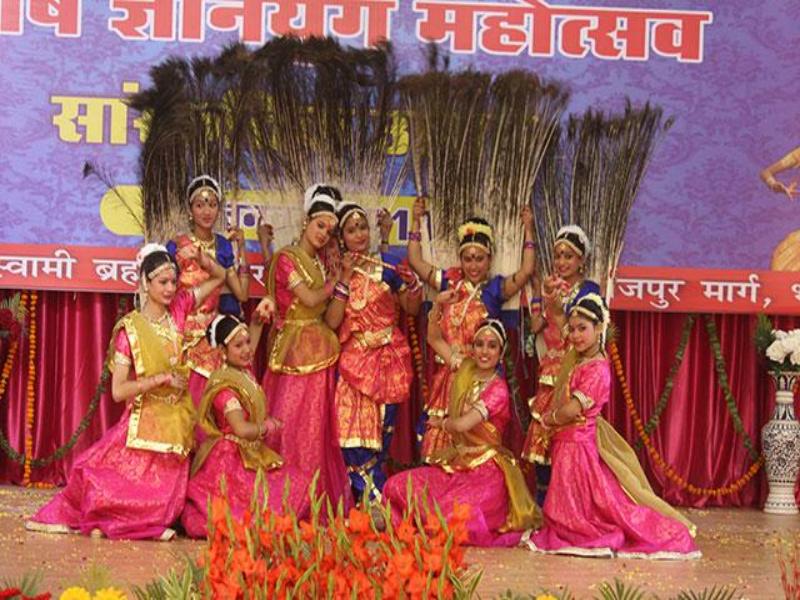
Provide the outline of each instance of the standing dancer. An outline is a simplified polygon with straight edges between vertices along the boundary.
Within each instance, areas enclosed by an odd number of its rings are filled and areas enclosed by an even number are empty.
[[[325,493],[334,504],[340,498],[350,499],[348,478],[338,441],[334,403],[335,371],[340,349],[337,336],[322,319],[334,290],[335,279],[328,279],[319,255],[332,238],[337,225],[336,206],[341,197],[337,188],[315,184],[306,191],[304,206],[306,217],[301,237],[297,245],[284,246],[273,256],[268,275],[268,295],[274,298],[277,306],[277,318],[269,333],[267,350],[268,367],[263,384],[274,417],[283,423],[283,427],[269,436],[269,445],[277,450],[287,463],[300,468],[310,475],[319,470],[318,492]]]
[[[191,181],[186,192],[190,211],[191,233],[180,235],[173,241],[168,242],[167,249],[175,258],[180,269],[179,286],[191,289],[204,281],[210,276],[198,263],[195,248],[215,260],[225,271],[224,286],[197,305],[187,319],[184,341],[185,360],[191,370],[188,387],[197,408],[209,374],[222,365],[222,355],[219,349],[212,349],[205,337],[206,329],[218,313],[241,315],[241,303],[249,298],[249,269],[246,261],[244,238],[240,229],[232,230],[239,256],[234,254],[234,247],[226,237],[213,231],[218,218],[222,196],[221,188],[215,179],[207,175],[201,175]]]
[[[428,499],[438,504],[447,519],[457,503],[468,504],[472,513],[467,525],[469,544],[481,546],[514,546],[518,544],[524,531],[540,524],[541,514],[527,488],[523,475],[511,452],[502,446],[503,432],[511,416],[508,385],[499,373],[499,362],[507,345],[506,333],[500,321],[492,319],[480,323],[473,335],[472,356],[463,361],[454,379],[447,417],[431,417],[428,425],[448,433],[452,443],[431,457],[432,465],[402,472],[390,478],[384,489],[384,496],[391,504],[394,522],[398,524],[407,505],[407,489],[410,484],[416,498],[427,491]],[[445,356],[451,353],[450,347],[444,340],[436,318],[455,292],[450,290],[439,295],[432,311],[434,315],[429,326],[429,343]]]
[[[576,225],[561,227],[557,234],[554,245],[554,273],[544,279],[543,285],[544,323],[540,325],[546,351],[539,361],[539,381],[536,394],[530,401],[531,411],[544,415],[550,408],[555,380],[560,370],[567,343],[565,327],[566,315],[577,300],[589,293],[600,294],[598,283],[584,279],[584,267],[587,256],[591,249],[590,242],[584,231]],[[550,458],[549,454],[550,432],[534,419],[530,425],[522,452],[522,458],[536,465],[537,489],[537,501],[543,505],[550,476]]]
[[[525,240],[523,245],[522,264],[519,270],[510,277],[499,275],[489,277],[494,243],[492,228],[484,219],[472,218],[459,227],[458,232],[460,266],[444,271],[430,264],[422,258],[420,226],[425,210],[424,199],[418,198],[414,205],[411,230],[409,234],[408,253],[410,265],[426,284],[439,291],[453,289],[455,293],[448,304],[443,307],[440,326],[444,340],[452,351],[448,359],[437,354],[435,371],[430,389],[430,396],[424,409],[423,421],[432,417],[446,417],[453,377],[471,344],[476,325],[488,317],[499,319],[503,302],[518,292],[532,275],[535,267],[533,216],[529,207],[525,207],[522,212]],[[421,454],[423,461],[429,462],[434,453],[450,444],[449,434],[440,428],[429,427],[425,429],[422,439]]]
[[[109,353],[112,372],[112,395],[115,401],[128,404],[121,420],[104,434],[102,438],[77,458],[65,488],[25,524],[29,530],[64,533],[74,531],[117,539],[171,539],[175,533],[170,527],[183,510],[189,471],[187,456],[193,446],[195,411],[186,387],[185,368],[180,362],[182,333],[188,314],[223,282],[224,270],[199,251],[194,258],[211,276],[192,290],[177,289],[177,265],[164,246],[146,244],[137,255],[143,301],[141,308],[126,315],[115,326]]]
[[[369,477],[379,493],[387,478],[383,466],[391,442],[398,405],[408,400],[413,379],[410,347],[398,324],[398,306],[411,316],[418,313],[422,297],[422,284],[406,265],[399,264],[396,258],[386,253],[370,255],[370,230],[366,212],[357,204],[345,203],[338,210],[339,233],[346,254],[342,272],[326,314],[326,321],[331,328],[337,329],[342,348],[338,366],[339,376],[335,396],[339,443],[349,470],[350,480],[355,496],[359,497],[364,493]]]
[[[250,505],[257,479],[257,473],[260,468],[267,486],[269,508],[280,515],[283,511],[283,496],[285,485],[289,486],[287,505],[300,520],[305,517],[309,507],[308,486],[310,479],[298,468],[283,465],[283,459],[265,444],[263,437],[281,427],[281,423],[269,415],[265,394],[251,373],[252,350],[258,340],[251,337],[246,325],[233,316],[219,314],[211,324],[207,334],[211,347],[223,349],[224,366],[212,373],[205,390],[198,417],[206,436],[194,458],[191,478],[188,485],[186,505],[181,518],[186,532],[193,537],[206,537],[207,530],[209,498],[219,494],[223,475],[226,482],[226,495],[233,517],[241,519]]]
[[[569,340],[578,362],[571,369],[567,358],[557,381],[551,411],[533,415],[543,426],[552,430],[552,478],[544,505],[544,526],[527,540],[529,547],[537,551],[592,556],[624,556],[648,558],[696,558],[700,555],[692,537],[694,526],[675,510],[654,494],[629,446],[600,415],[601,408],[609,401],[611,378],[610,366],[604,352],[604,339],[610,316],[603,300],[598,294],[587,294],[570,308],[568,324]]]

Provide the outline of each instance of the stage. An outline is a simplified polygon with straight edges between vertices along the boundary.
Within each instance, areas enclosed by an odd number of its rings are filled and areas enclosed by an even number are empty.
[[[662,598],[672,597],[680,590],[699,590],[716,585],[732,585],[737,587],[743,598],[773,600],[783,597],[776,548],[780,536],[787,538],[800,532],[800,517],[778,517],[747,509],[688,510],[688,515],[699,526],[698,543],[704,555],[699,561],[679,562],[659,562],[642,560],[590,559],[536,555],[521,549],[470,549],[467,555],[470,565],[485,569],[479,592],[482,598],[493,598],[510,588],[518,593],[537,593],[543,588],[555,590],[565,586],[579,598],[593,598],[601,581],[611,581],[616,577],[627,583],[639,585]],[[81,571],[95,565],[108,568],[114,584],[121,588],[143,584],[183,562],[184,554],[197,555],[203,543],[182,538],[168,543],[113,541],[70,535],[54,535],[26,532],[23,523],[54,492],[3,486],[0,490],[0,581],[16,581],[24,573],[39,569],[43,572],[45,589],[55,593],[78,581]]]

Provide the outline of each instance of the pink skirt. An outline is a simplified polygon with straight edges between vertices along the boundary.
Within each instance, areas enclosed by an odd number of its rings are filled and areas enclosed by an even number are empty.
[[[665,516],[646,506],[637,505],[628,497],[612,472],[602,461],[593,441],[560,440],[555,437],[552,447],[552,474],[544,506],[544,527],[531,535],[530,546],[539,551],[589,555],[629,554],[662,558],[692,558],[698,555],[695,543],[687,527],[681,523]]]
[[[208,512],[207,510],[209,498],[220,493],[220,485],[224,475],[228,501],[232,515],[240,520],[250,505],[256,481],[257,472],[244,468],[237,444],[227,439],[222,439],[216,444],[198,472],[189,480],[186,503],[181,519],[188,536],[198,538],[207,537]],[[280,468],[264,472],[264,479],[268,488],[268,505],[271,510],[279,514],[283,513],[283,497],[285,485],[289,485],[287,504],[300,520],[308,515],[310,504],[308,489],[310,478],[298,469],[290,466]],[[263,495],[259,493],[259,503],[263,502]]]
[[[437,502],[446,520],[451,516],[455,502],[470,504],[471,516],[467,525],[469,545],[489,547],[511,547],[519,544],[521,532],[500,533],[500,528],[505,524],[508,513],[508,498],[503,472],[491,459],[482,465],[470,471],[461,471],[451,474],[436,466],[421,467],[401,472],[389,478],[383,490],[385,500],[391,502],[393,522],[398,525],[407,506],[407,486],[410,478],[414,497],[421,498],[426,487],[428,500]]]
[[[268,399],[270,415],[283,423],[283,427],[267,439],[268,445],[277,451],[284,460],[286,465],[297,468],[310,478],[319,470],[319,476],[316,487],[317,494],[326,494],[334,506],[342,498],[346,509],[353,504],[348,475],[339,445],[334,401],[335,379],[335,366],[323,370],[305,375],[278,374],[268,370],[264,379],[264,387]]]
[[[37,525],[53,526],[52,531],[61,531],[65,527],[88,535],[93,529],[99,529],[110,539],[157,539],[180,517],[186,497],[190,460],[177,455],[126,448],[126,440],[130,412],[127,408],[121,420],[106,432],[102,438],[78,457],[69,476],[66,487],[30,519]]]

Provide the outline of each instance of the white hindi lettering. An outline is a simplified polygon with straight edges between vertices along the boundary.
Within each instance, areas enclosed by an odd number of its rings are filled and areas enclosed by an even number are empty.
[[[651,306],[660,310],[665,310],[671,306],[671,301],[665,296],[668,295],[676,302],[680,302],[679,294],[681,287],[686,284],[686,280],[620,278],[615,280],[617,290],[624,296],[640,300],[644,300],[645,294],[653,299],[648,301]]]
[[[701,281],[704,297],[716,300],[721,303],[733,303],[736,297],[743,298],[747,298],[749,302],[754,304],[758,302],[758,291],[761,286],[759,276],[755,273],[751,273],[746,282],[726,281]]]
[[[95,266],[95,272],[101,281],[120,281],[134,288],[138,285],[138,274],[135,261],[125,260],[103,259],[93,259],[92,261]]]
[[[0,271],[4,271],[10,275],[26,278],[38,279],[41,274],[59,279],[73,279],[73,266],[78,262],[65,248],[55,250],[52,257],[42,256],[0,256]]]

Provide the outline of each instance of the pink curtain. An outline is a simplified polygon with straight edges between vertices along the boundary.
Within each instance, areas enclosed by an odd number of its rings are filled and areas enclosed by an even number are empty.
[[[86,413],[101,372],[110,334],[119,310],[119,295],[88,293],[40,292],[37,310],[37,345],[33,445],[35,458],[47,456],[67,441]],[[697,486],[710,487],[726,485],[745,472],[751,462],[726,408],[702,316],[697,318],[667,407],[652,438],[656,447],[677,472]],[[613,318],[618,330],[618,345],[636,406],[645,420],[652,414],[663,387],[677,348],[685,315],[629,312],[616,312]],[[760,451],[760,429],[772,413],[774,391],[751,342],[756,317],[749,315],[714,315],[731,388],[745,428]],[[767,490],[762,471],[738,494],[719,498],[695,497],[681,490],[653,465],[649,456],[642,450],[638,456],[656,490],[673,504],[687,506],[760,506]],[[0,427],[14,449],[23,452],[28,364],[27,337],[22,341],[5,396],[0,399]],[[32,471],[32,480],[62,484],[77,454],[100,437],[104,431],[120,417],[122,407],[105,394],[90,424],[72,451],[61,460]],[[409,463],[414,457],[414,425],[422,403],[417,390],[399,414],[392,456],[400,462]],[[617,383],[606,417],[628,440],[635,440],[635,432]],[[513,343],[517,376],[524,396],[532,392],[536,366],[522,358],[518,343]],[[22,466],[10,460],[0,450],[0,482],[21,483]],[[775,320],[778,328],[800,327],[800,318],[781,317]],[[522,434],[516,427],[507,440],[511,446],[517,446]],[[256,362],[258,371],[263,371],[264,351],[262,343]],[[424,344],[424,330],[419,328],[420,341]]]

